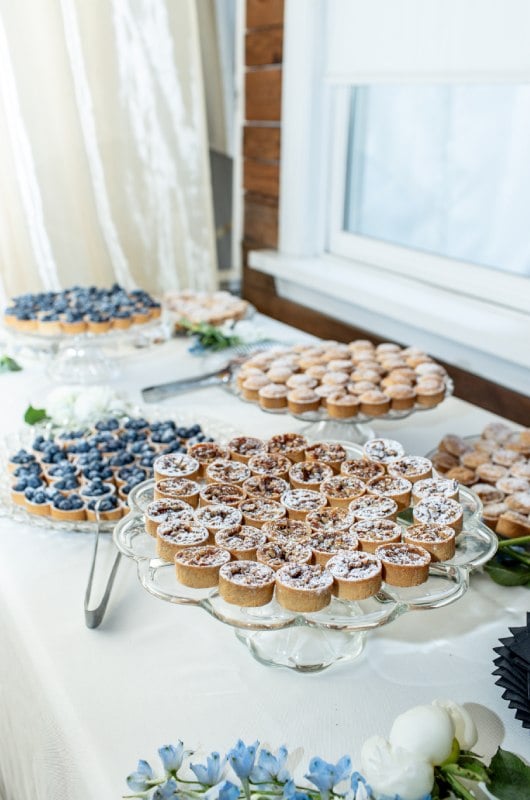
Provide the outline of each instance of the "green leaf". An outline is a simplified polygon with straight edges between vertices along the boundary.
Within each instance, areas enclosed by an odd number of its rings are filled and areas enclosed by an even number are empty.
[[[530,584],[530,568],[520,564],[512,566],[503,565],[490,561],[485,565],[484,569],[491,578],[498,584],[505,586],[520,586]]]
[[[461,761],[456,764],[449,764],[440,768],[443,773],[471,781],[482,781],[487,782],[489,778],[487,768],[479,762],[469,760],[471,761],[464,765]]]
[[[462,784],[460,782],[457,777],[449,773],[445,773],[445,775],[447,782],[450,786],[455,796],[461,800],[476,800],[475,795],[471,792]],[[522,798],[518,799],[522,800]]]
[[[517,755],[499,748],[491,761],[489,769],[491,781],[488,785],[488,790],[499,800],[522,800],[530,797],[530,767],[521,760]]]
[[[487,783],[489,780],[489,772],[487,767],[476,757],[464,756],[459,756],[458,765],[474,775],[474,777],[470,780],[480,781]]]
[[[0,356],[0,373],[4,372],[13,371],[21,371],[22,367],[14,359],[7,355]]]
[[[39,422],[49,419],[45,409],[39,409],[35,408],[30,404],[26,410],[24,414],[24,420],[27,424],[31,425],[35,425]]]

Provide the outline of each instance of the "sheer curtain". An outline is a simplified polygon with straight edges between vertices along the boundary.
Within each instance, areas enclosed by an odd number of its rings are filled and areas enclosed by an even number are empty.
[[[214,237],[203,80],[195,2],[189,0],[0,0],[0,271],[5,295],[31,290],[53,289],[77,283],[138,285],[153,292],[187,286],[204,289],[213,288],[216,279]]]

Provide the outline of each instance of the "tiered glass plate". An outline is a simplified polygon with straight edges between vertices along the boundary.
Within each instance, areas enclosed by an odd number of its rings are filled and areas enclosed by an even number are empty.
[[[464,530],[457,538],[456,556],[450,561],[431,565],[427,582],[419,586],[404,589],[385,585],[376,596],[359,602],[350,602],[334,598],[326,609],[312,614],[292,613],[281,607],[275,600],[260,608],[242,608],[226,603],[215,589],[191,590],[176,581],[174,565],[157,558],[155,539],[144,531],[144,510],[153,497],[154,481],[148,481],[135,488],[129,497],[130,513],[115,526],[114,543],[125,556],[136,561],[139,580],[144,588],[157,598],[176,605],[191,605],[201,608],[217,620],[234,628],[237,636],[248,648],[254,657],[265,664],[286,667],[304,672],[322,670],[337,662],[355,659],[362,651],[366,632],[391,622],[409,611],[428,610],[442,607],[458,600],[467,590],[471,570],[482,565],[492,557],[497,547],[497,537],[479,521],[482,509],[479,498],[463,486],[460,491],[460,501],[464,508]],[[363,455],[360,447],[342,442],[351,459]],[[399,516],[399,521],[406,526],[412,521],[409,508]]]

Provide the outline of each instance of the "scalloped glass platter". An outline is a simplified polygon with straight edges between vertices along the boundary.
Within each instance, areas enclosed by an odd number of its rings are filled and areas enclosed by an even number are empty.
[[[319,671],[337,662],[356,658],[362,650],[366,632],[391,622],[406,612],[439,608],[457,601],[467,591],[470,571],[490,560],[497,547],[497,537],[479,521],[482,508],[478,497],[463,486],[460,490],[460,501],[464,508],[464,526],[456,541],[456,555],[449,561],[430,565],[428,581],[416,587],[400,588],[384,584],[378,595],[356,603],[333,598],[328,607],[318,613],[304,614],[287,611],[273,599],[268,605],[255,608],[242,608],[226,603],[220,596],[217,589],[190,589],[177,582],[174,565],[157,558],[155,539],[145,532],[143,512],[153,497],[154,480],[138,485],[129,496],[130,513],[114,527],[114,541],[121,553],[136,562],[139,580],[144,589],[157,598],[175,605],[192,605],[200,608],[217,620],[235,629],[237,637],[245,644],[256,659],[268,665],[286,667],[304,672]],[[362,448],[341,441],[351,459],[362,456]],[[398,521],[406,527],[411,523],[411,513],[408,509],[398,516]]]
[[[21,448],[28,448],[39,433],[45,436],[52,433],[56,434],[61,431],[61,427],[52,428],[48,425],[36,425],[27,427],[0,439],[0,516],[7,516],[16,521],[25,523],[35,527],[41,527],[66,532],[94,532],[99,527],[101,531],[112,532],[116,523],[112,521],[103,521],[99,523],[86,521],[60,521],[47,516],[32,514],[23,507],[14,502],[10,494],[11,474],[8,469],[9,455]],[[159,409],[155,406],[151,406],[145,411],[141,408],[129,408],[127,416],[144,416],[152,422],[163,419],[172,419],[180,425],[188,427],[196,423],[201,425],[204,433],[222,444],[237,434],[236,430],[220,420],[186,413],[173,414],[168,411]],[[76,424],[70,424],[67,429],[72,429]],[[111,414],[119,418],[121,414]],[[104,416],[111,416],[110,412]]]

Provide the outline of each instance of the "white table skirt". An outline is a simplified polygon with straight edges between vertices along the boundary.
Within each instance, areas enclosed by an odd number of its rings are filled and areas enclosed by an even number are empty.
[[[204,750],[228,748],[239,738],[303,749],[303,765],[315,753],[332,760],[347,752],[356,758],[363,740],[373,733],[387,734],[394,716],[412,705],[444,696],[469,705],[482,730],[476,751],[488,756],[500,744],[521,754],[528,753],[528,736],[504,702],[492,676],[492,648],[509,627],[523,623],[529,596],[527,590],[498,587],[486,575],[473,576],[471,589],[459,603],[437,611],[412,613],[371,634],[359,659],[310,676],[262,666],[254,660],[229,629],[199,610],[162,603],[145,592],[138,583],[134,563],[123,560],[103,626],[87,631],[83,618],[83,598],[93,543],[91,535],[57,533],[0,519],[0,799],[10,800],[113,800],[127,792],[124,780],[141,756],[155,763],[157,746],[182,738],[188,746]],[[432,448],[446,431],[467,434],[479,431],[494,415],[452,398],[437,409],[393,425],[381,422],[377,431],[401,440],[409,452],[423,453]],[[268,415],[218,389],[208,389],[167,401],[163,406],[173,414],[179,410],[221,419],[244,433],[262,435],[299,428],[302,424],[281,416]],[[202,364],[187,358],[183,342],[173,342],[134,356],[125,364],[118,388],[130,392],[138,401],[140,387],[201,371]],[[17,429],[28,401],[42,401],[50,387],[38,369],[0,377],[3,394],[1,434]],[[109,537],[101,550],[111,564],[113,547]],[[271,322],[271,330],[293,334],[292,330]]]

